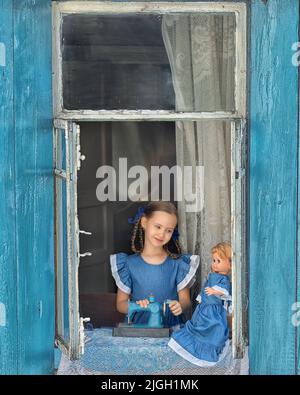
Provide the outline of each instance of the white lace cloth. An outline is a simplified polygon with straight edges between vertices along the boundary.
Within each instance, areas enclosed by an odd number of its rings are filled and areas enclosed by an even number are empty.
[[[128,338],[112,337],[110,328],[102,328],[86,332],[87,336],[87,341],[84,355],[78,361],[70,361],[67,357],[62,356],[57,374],[60,375],[248,375],[248,358],[247,353],[242,360],[233,360],[230,348],[222,361],[213,367],[203,368],[196,366],[177,355],[168,345],[169,338],[156,339],[150,338]]]

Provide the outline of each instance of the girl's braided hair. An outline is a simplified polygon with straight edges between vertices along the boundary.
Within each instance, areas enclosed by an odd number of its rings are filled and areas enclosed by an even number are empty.
[[[152,216],[155,211],[162,211],[172,215],[173,213],[178,219],[178,215],[176,207],[172,203],[163,201],[156,201],[148,204],[144,209],[143,215],[136,220],[134,224],[131,241],[131,250],[136,253],[142,253],[144,246],[144,242],[145,238],[144,231],[141,225],[141,220],[142,216],[149,218]],[[175,237],[171,237],[170,241],[164,246],[166,253],[173,259],[177,259],[181,254],[181,247],[179,241]]]

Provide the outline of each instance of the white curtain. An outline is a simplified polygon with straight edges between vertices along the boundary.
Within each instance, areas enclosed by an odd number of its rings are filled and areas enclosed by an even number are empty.
[[[167,15],[163,17],[162,26],[162,33],[171,68],[176,100],[176,111],[230,111],[234,109],[235,25],[235,19],[233,14],[216,15],[199,14],[194,16],[188,15]],[[194,289],[192,297],[199,291],[210,269],[211,259],[210,251],[213,245],[222,241],[230,241],[230,124],[219,121],[208,121],[190,122],[185,121],[176,123],[176,140],[177,164],[181,166],[204,166],[204,208],[198,212],[187,212],[187,203],[184,199],[179,204],[180,217],[179,222],[180,239],[184,249],[188,252],[199,254],[201,259],[201,267],[198,272],[198,280]]]

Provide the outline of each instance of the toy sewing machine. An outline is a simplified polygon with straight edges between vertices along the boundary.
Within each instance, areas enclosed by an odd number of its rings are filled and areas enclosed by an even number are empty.
[[[156,302],[154,296],[150,294],[149,298],[149,303],[147,307],[142,307],[134,302],[128,302],[128,323],[119,323],[117,327],[113,328],[113,336],[126,337],[170,337],[170,328],[164,327],[163,322],[163,316],[165,313],[166,306],[170,301],[168,300],[163,303]],[[150,312],[148,322],[143,324],[135,323],[131,323],[130,320],[133,314],[140,311],[145,311]]]

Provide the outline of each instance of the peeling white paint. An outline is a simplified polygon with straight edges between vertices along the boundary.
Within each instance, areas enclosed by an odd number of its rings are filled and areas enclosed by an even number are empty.
[[[5,327],[6,325],[6,308],[4,304],[2,303],[0,303],[0,327]]]
[[[0,66],[5,67],[6,65],[6,47],[4,43],[2,42],[0,42]]]

